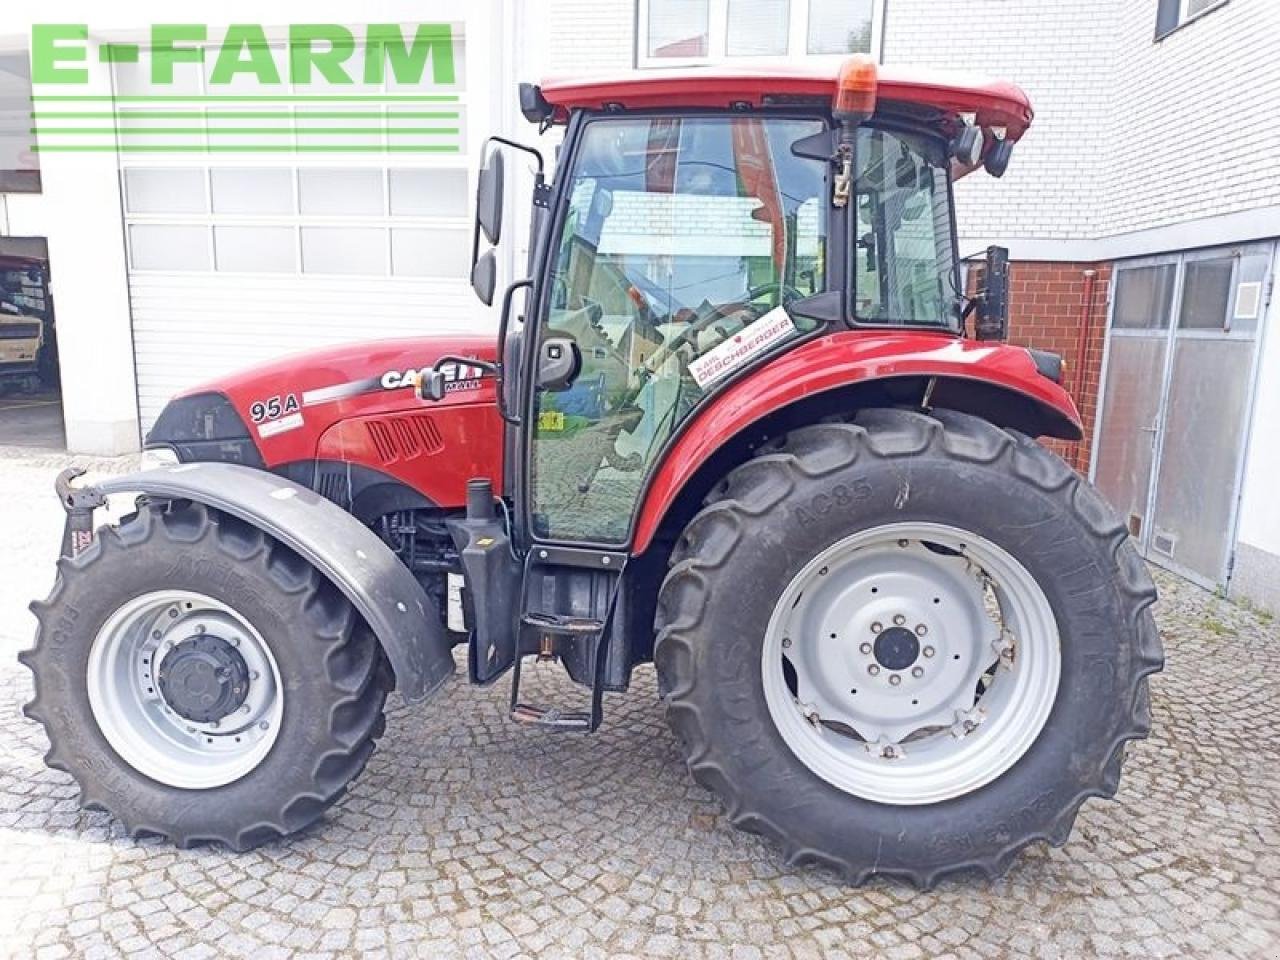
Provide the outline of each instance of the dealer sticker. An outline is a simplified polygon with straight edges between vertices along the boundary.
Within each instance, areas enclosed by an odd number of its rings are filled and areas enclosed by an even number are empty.
[[[742,366],[764,351],[798,332],[791,318],[784,308],[779,306],[765,314],[749,326],[690,363],[688,369],[698,386],[704,388],[734,370]]]

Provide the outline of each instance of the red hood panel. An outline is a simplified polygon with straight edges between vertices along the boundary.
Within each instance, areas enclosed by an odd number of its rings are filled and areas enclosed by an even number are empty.
[[[445,397],[437,403],[416,398],[412,375],[445,355],[493,361],[497,347],[492,334],[463,334],[346,344],[288,356],[188,390],[186,394],[217,392],[226,395],[247,426],[268,468],[318,457],[332,458],[335,452],[332,440],[321,444],[326,432],[344,421],[399,420],[395,415],[425,414],[434,420],[449,420],[441,434],[468,447],[465,466],[456,477],[449,476],[450,450],[427,450],[413,462],[397,463],[392,470],[384,462],[367,462],[358,449],[343,458],[396,475],[442,506],[464,502],[465,483],[480,464],[487,464],[497,487],[501,477],[502,427],[496,411],[495,378],[477,367],[458,365],[445,371],[449,381]]]

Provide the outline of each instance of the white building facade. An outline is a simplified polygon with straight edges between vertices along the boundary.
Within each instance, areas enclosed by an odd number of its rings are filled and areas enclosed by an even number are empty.
[[[1073,456],[1120,509],[1148,557],[1196,580],[1280,610],[1280,512],[1268,483],[1280,470],[1280,339],[1273,287],[1280,222],[1280,5],[1272,0],[579,0],[480,0],[468,5],[380,0],[359,7],[322,0],[305,7],[312,24],[447,24],[453,41],[453,75],[400,86],[391,77],[360,91],[367,102],[309,104],[298,96],[352,93],[282,81],[294,144],[347,137],[349,152],[39,153],[41,191],[2,194],[0,235],[47,238],[57,314],[68,447],[81,452],[131,451],[170,393],[255,361],[318,345],[486,324],[465,283],[475,159],[488,132],[535,139],[515,108],[516,81],[563,74],[868,53],[882,62],[961,70],[1012,79],[1029,91],[1038,116],[1002,181],[972,176],[957,187],[963,253],[1003,243],[1014,258],[1014,335],[1066,354],[1092,436]],[[120,99],[132,89],[128,64],[102,62],[103,46],[146,42],[151,25],[174,20],[173,6],[145,0],[121,8],[81,2],[59,4],[57,22],[87,24],[89,94]],[[278,48],[301,13],[292,5],[231,1],[206,14],[211,39],[238,23],[258,23]],[[402,123],[443,130],[437,152],[359,150],[370,129]],[[0,53],[28,43],[34,16],[7,8],[0,15]],[[216,92],[210,61],[187,70],[178,93],[200,97]],[[271,119],[229,118],[251,132],[203,134],[226,149]],[[53,87],[35,82],[36,97],[52,95]]]

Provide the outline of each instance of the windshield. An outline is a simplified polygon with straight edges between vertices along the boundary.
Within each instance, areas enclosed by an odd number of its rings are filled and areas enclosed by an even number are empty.
[[[569,202],[554,254],[547,333],[575,338],[583,357],[582,371],[569,390],[537,393],[531,484],[534,529],[542,536],[600,542],[624,541],[643,479],[674,431],[706,393],[734,370],[817,325],[776,308],[826,289],[827,163],[793,155],[791,144],[827,129],[822,119],[715,116],[595,119],[586,126],[566,188]]]
[[[857,150],[854,291],[855,316],[859,322],[911,326],[955,326],[959,321],[960,301],[946,153],[940,139],[864,126],[859,131]]]

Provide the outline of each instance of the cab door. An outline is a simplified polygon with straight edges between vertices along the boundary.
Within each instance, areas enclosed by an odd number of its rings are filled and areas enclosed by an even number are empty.
[[[825,162],[793,155],[791,144],[828,129],[817,116],[749,117],[729,115],[594,117],[584,120],[573,142],[569,169],[558,189],[563,209],[554,226],[538,333],[542,346],[553,340],[572,344],[582,359],[576,377],[554,389],[534,384],[526,420],[524,511],[529,533],[536,540],[620,548],[629,541],[633,516],[647,476],[675,431],[702,399],[755,360],[812,329],[816,322],[789,316],[782,306],[826,289],[827,197]]]

